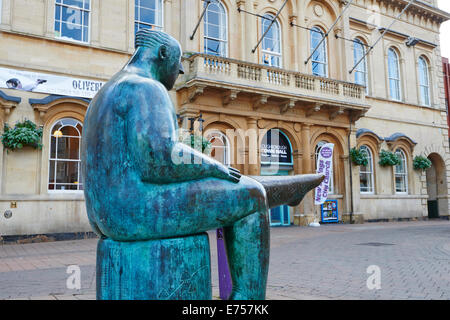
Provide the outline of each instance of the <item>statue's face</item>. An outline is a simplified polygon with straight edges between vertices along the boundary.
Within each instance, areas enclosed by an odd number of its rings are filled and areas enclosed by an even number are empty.
[[[180,47],[178,43],[177,43],[169,47],[164,45],[160,47],[159,53],[159,57],[162,61],[161,62],[161,66],[159,70],[159,79],[162,84],[168,89],[166,90],[171,90],[173,87],[179,74],[185,73],[184,72],[181,62],[181,56],[182,52]]]

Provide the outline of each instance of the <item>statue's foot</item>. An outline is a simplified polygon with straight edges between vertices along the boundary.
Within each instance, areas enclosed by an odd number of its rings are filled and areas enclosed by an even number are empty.
[[[308,192],[318,186],[323,180],[325,176],[321,174],[301,174],[303,175],[287,176],[249,176],[262,184],[266,191],[269,207],[272,208],[282,205],[287,204],[291,206],[297,206]]]

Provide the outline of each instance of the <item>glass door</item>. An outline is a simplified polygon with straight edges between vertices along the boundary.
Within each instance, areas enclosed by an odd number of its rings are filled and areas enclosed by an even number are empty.
[[[277,207],[271,209],[270,212],[270,225],[273,226],[286,226],[290,225],[290,213],[289,206],[285,205]],[[261,169],[261,175],[289,175],[289,171],[287,170],[279,170],[276,172],[271,172],[268,170],[264,170],[264,166]]]

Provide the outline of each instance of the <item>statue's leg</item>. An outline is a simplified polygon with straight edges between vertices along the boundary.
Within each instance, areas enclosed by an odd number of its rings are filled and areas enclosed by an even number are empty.
[[[265,296],[268,273],[270,244],[270,232],[267,208],[263,207],[258,211],[236,222],[234,225],[224,228],[229,266],[232,279],[233,288],[229,299],[234,300],[264,300]]]
[[[248,177],[242,176],[239,183],[213,178],[192,181],[174,184],[154,185],[141,185],[131,192],[129,186],[103,195],[102,209],[98,211],[97,225],[102,234],[108,237],[119,241],[161,239],[195,234],[206,231],[233,225],[238,221],[260,210],[266,202],[266,193],[264,187],[258,182]]]

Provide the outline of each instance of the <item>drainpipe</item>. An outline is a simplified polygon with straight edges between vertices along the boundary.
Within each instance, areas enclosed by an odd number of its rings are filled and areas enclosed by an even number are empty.
[[[352,162],[350,154],[351,148],[350,141],[350,137],[352,130],[352,123],[350,119],[350,130],[348,136],[348,151],[349,157],[348,157],[350,172],[350,198],[351,202],[350,213],[350,224],[353,224],[353,205],[354,207],[353,200],[353,188],[352,169]]]

